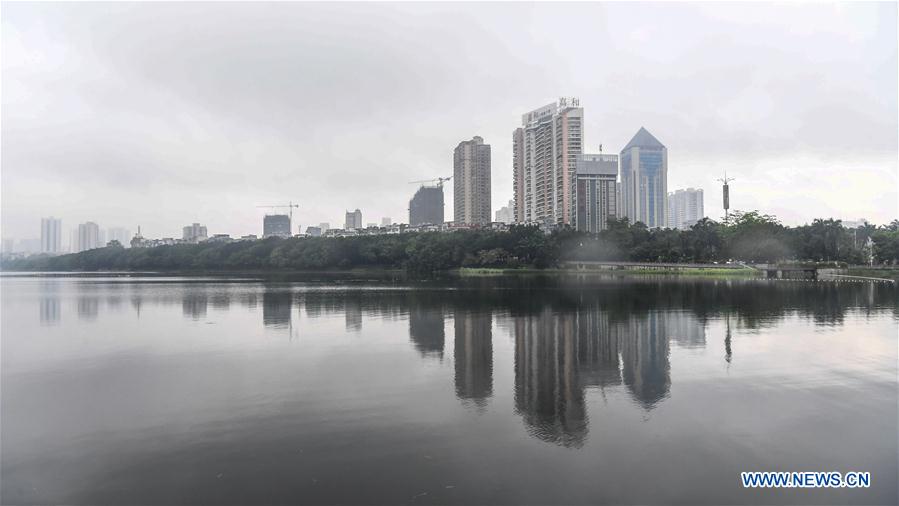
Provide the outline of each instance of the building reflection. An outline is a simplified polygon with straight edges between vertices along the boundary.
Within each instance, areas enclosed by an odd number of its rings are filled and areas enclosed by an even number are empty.
[[[622,371],[623,381],[634,398],[646,410],[652,409],[662,400],[668,397],[671,383],[670,376],[669,343],[671,313],[652,311],[644,316],[632,316],[625,322],[618,325],[621,343]]]
[[[99,297],[95,296],[79,296],[77,300],[77,307],[78,319],[90,321],[97,319],[99,312]]]
[[[616,326],[610,323],[609,314],[598,310],[582,311],[577,314],[577,329],[578,369],[580,376],[581,384],[586,387],[596,387],[603,388],[621,385],[619,334]]]
[[[202,319],[206,317],[208,305],[208,295],[204,292],[188,292],[183,295],[182,301],[182,313],[184,317],[196,320]]]
[[[443,309],[428,309],[412,306],[409,312],[409,328],[410,338],[415,348],[422,356],[443,357],[445,340],[445,326]]]
[[[704,325],[698,321],[697,317],[690,312],[684,311],[673,311],[664,314],[664,319],[667,323],[667,330],[669,333],[669,340],[683,348],[704,348],[706,345],[706,334]]]
[[[480,408],[485,407],[488,399],[493,395],[493,356],[492,333],[492,316],[490,312],[467,312],[459,310],[454,315],[454,356],[456,396],[464,402],[471,403]]]
[[[346,331],[358,332],[362,330],[362,321],[363,317],[362,310],[361,301],[354,298],[346,298],[344,309],[345,319],[345,325]]]
[[[685,346],[704,346],[706,332],[697,318],[682,313],[653,311],[629,315],[615,321],[608,312],[595,307],[562,312],[548,308],[537,314],[515,317],[514,329],[515,349],[515,407],[531,435],[542,440],[567,447],[581,447],[587,439],[589,426],[585,397],[586,389],[625,388],[637,405],[650,411],[669,395],[671,385],[669,351],[669,340],[681,340]]]
[[[578,362],[578,334],[576,330],[577,313],[556,313],[549,309],[545,309],[537,315],[521,317],[515,322],[515,404],[517,413],[523,417],[528,432],[539,439],[564,446],[580,447],[587,436],[587,418]]]
[[[54,325],[59,322],[61,313],[60,304],[60,300],[58,296],[42,296],[39,302],[39,306],[40,321],[42,325]]]
[[[263,325],[268,327],[281,328],[287,328],[291,325],[292,310],[292,293],[284,291],[266,290],[262,296],[262,305]]]

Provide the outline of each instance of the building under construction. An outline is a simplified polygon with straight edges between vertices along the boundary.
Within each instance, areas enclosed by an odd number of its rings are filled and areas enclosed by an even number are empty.
[[[289,238],[291,235],[291,221],[289,215],[265,215],[263,225],[263,238],[276,237]]]
[[[409,206],[409,223],[411,227],[427,224],[433,224],[435,225],[444,223],[444,195],[442,185],[436,186],[421,186],[410,201]]]

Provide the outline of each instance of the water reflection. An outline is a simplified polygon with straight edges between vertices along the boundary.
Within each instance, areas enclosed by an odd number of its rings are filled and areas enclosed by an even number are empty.
[[[622,375],[623,381],[635,399],[647,410],[654,408],[656,404],[668,396],[671,384],[669,354],[670,314],[653,311],[642,317],[634,317],[619,326],[621,339]]]
[[[303,310],[309,319],[339,318],[346,332],[361,333],[365,319],[396,321],[408,314],[408,341],[421,358],[436,358],[443,364],[447,318],[452,318],[454,343],[451,373],[456,397],[465,405],[483,411],[494,396],[494,347],[493,324],[513,338],[514,409],[529,436],[568,448],[581,448],[589,438],[588,400],[591,390],[620,392],[647,414],[671,397],[671,345],[694,351],[707,347],[707,326],[712,319],[724,321],[724,362],[731,364],[734,331],[770,327],[794,313],[821,326],[842,325],[847,311],[855,307],[870,315],[894,303],[895,289],[888,286],[826,283],[644,282],[619,283],[584,280],[566,284],[537,279],[520,279],[509,289],[495,290],[497,281],[474,280],[449,290],[440,285],[408,290],[337,290],[291,284],[201,285],[144,291],[84,283],[75,284],[78,320],[97,320],[102,299],[114,311],[127,296],[138,319],[143,307],[180,305],[183,317],[193,320],[206,319],[208,306],[221,311],[234,310],[232,303],[247,311],[256,311],[261,299],[261,327],[271,329],[293,328],[293,307]],[[39,318],[42,325],[57,324],[62,317],[58,282],[44,283],[39,296]]]
[[[77,310],[78,318],[81,320],[91,321],[96,320],[99,314],[99,297],[92,295],[88,295],[86,296],[79,296],[77,300]]]
[[[208,302],[208,295],[204,292],[187,292],[182,299],[182,314],[187,318],[194,320],[199,320],[205,318],[207,314]]]
[[[479,408],[483,408],[492,394],[493,388],[493,356],[492,333],[492,315],[489,313],[458,311],[454,314],[454,349],[455,387],[457,397],[464,402],[470,403]]]
[[[345,321],[345,327],[348,332],[360,332],[362,329],[362,321],[363,317],[361,305],[360,306],[359,301],[354,298],[348,298],[344,307]]]
[[[705,346],[705,329],[696,318],[681,312],[651,311],[641,315],[633,315],[621,321],[613,321],[610,312],[594,307],[576,311],[559,313],[547,309],[535,315],[517,317],[514,324],[515,347],[515,408],[523,418],[529,433],[542,440],[570,447],[581,447],[588,433],[588,421],[585,406],[585,390],[592,387],[603,389],[624,385],[633,399],[645,410],[651,410],[669,396],[671,384],[669,353],[669,341],[682,342],[691,347]]]
[[[410,339],[416,349],[424,358],[429,356],[442,359],[444,350],[445,336],[445,320],[442,308],[428,308],[416,305],[410,308],[409,317],[409,333]]]
[[[42,325],[54,325],[58,323],[60,319],[60,300],[58,296],[42,296],[39,302],[39,309],[40,321]]]
[[[696,503],[699,489],[707,503],[787,503],[799,496],[744,490],[734,478],[744,468],[867,469],[881,476],[896,476],[896,289],[866,284],[629,280],[523,277],[439,281],[328,281],[156,279],[66,279],[43,286],[33,279],[3,280],[3,504],[124,504],[136,497],[147,503],[255,504],[260,502],[488,504],[503,503],[625,504]],[[876,478],[864,495],[801,494],[809,504],[896,504],[896,487]],[[650,488],[633,481],[640,473],[656,477]]]
[[[621,385],[619,334],[616,329],[610,322],[609,314],[602,311],[595,310],[580,312],[577,317],[578,355],[581,368],[581,382],[586,387],[597,387],[602,389]]]
[[[286,291],[272,290],[266,290],[263,294],[262,310],[263,314],[263,325],[268,327],[279,328],[287,328],[291,325],[292,307],[292,294]]]
[[[576,330],[576,314],[568,313],[558,314],[547,309],[536,315],[517,318],[515,324],[515,409],[522,417],[530,434],[542,440],[566,446],[580,447],[587,436],[587,417],[579,369],[578,350],[578,334]]]

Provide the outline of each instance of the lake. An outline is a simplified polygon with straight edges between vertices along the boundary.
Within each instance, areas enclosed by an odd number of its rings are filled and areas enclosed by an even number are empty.
[[[308,276],[301,278],[170,277],[146,275],[2,276],[1,503],[6,504],[769,504],[897,504],[897,494],[897,333],[899,326],[898,292],[892,284],[581,276],[501,276],[414,281],[400,276]],[[741,471],[870,471],[870,489],[743,489]]]

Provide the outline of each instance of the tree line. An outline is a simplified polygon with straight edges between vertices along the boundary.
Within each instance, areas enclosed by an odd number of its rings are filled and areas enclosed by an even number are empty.
[[[775,217],[754,212],[734,212],[725,223],[704,218],[688,230],[649,229],[641,223],[630,224],[626,219],[610,220],[607,229],[595,235],[564,228],[545,235],[537,226],[512,225],[507,232],[484,229],[333,238],[307,237],[224,243],[212,242],[126,249],[116,244],[75,254],[56,256],[35,256],[3,262],[5,270],[62,270],[338,270],[356,268],[393,268],[414,271],[435,271],[466,267],[493,268],[550,268],[566,260],[590,260],[704,263],[734,261],[765,263],[789,261],[840,262],[856,265],[868,263],[873,257],[874,263],[892,265],[899,263],[899,219],[885,226],[866,225],[853,229],[843,227],[840,220],[818,219],[809,224],[791,228],[784,225]]]

